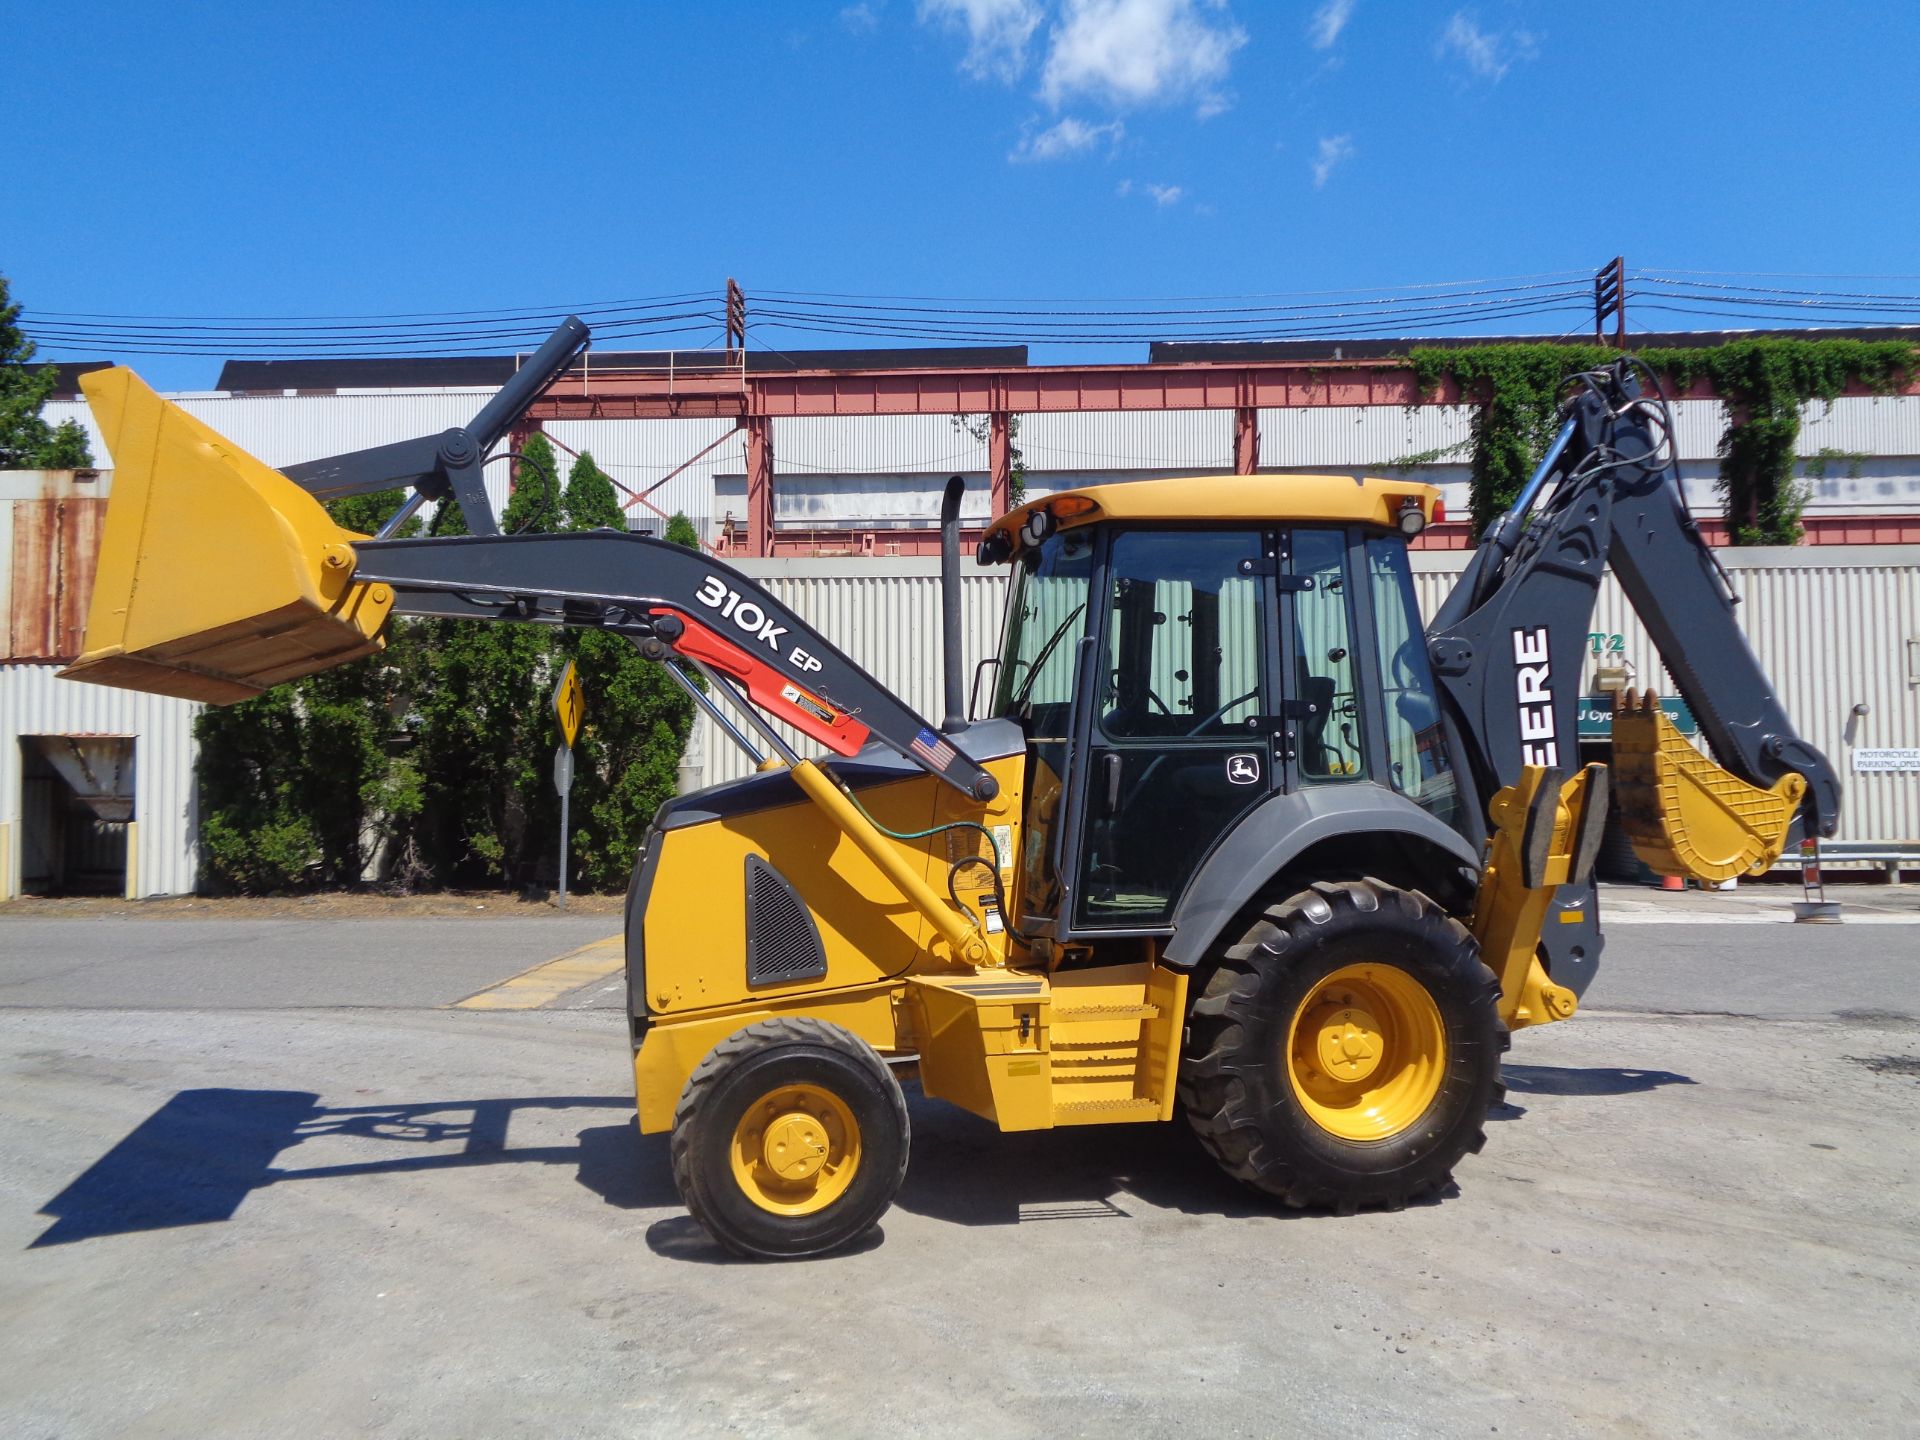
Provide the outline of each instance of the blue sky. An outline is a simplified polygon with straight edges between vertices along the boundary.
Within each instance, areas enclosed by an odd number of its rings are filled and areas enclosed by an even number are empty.
[[[490,309],[717,290],[730,273],[747,289],[1040,299],[1271,294],[1590,269],[1619,251],[1637,266],[1708,271],[1912,275],[1920,7],[1890,4],[1611,6],[1146,0],[871,0],[865,3],[60,6],[14,2],[0,11],[6,182],[0,204],[0,267],[30,309],[124,314],[325,316]],[[168,387],[210,385],[214,360],[144,357],[139,368]]]

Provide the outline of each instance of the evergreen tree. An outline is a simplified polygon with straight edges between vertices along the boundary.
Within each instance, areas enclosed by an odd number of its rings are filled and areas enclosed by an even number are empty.
[[[573,658],[587,692],[587,717],[576,750],[572,879],[584,888],[623,889],[651,814],[672,793],[692,717],[692,702],[622,636],[528,624],[402,619],[390,624],[385,649],[362,661],[280,686],[249,702],[206,710],[200,718],[202,828],[206,873],[217,888],[258,893],[358,882],[384,853],[391,878],[405,886],[551,883],[555,875],[558,816],[549,760],[558,738],[548,699],[562,663]],[[503,520],[509,530],[623,528],[624,519],[613,484],[583,455],[561,489],[547,441],[535,436]],[[329,507],[338,524],[370,534],[404,497],[393,492],[344,500]],[[431,523],[438,535],[464,533],[458,506],[448,503]],[[697,546],[697,535],[683,515],[667,526],[668,539]],[[399,533],[419,534],[418,518]]]
[[[7,277],[0,275],[0,468],[31,469],[69,469],[90,467],[94,464],[84,429],[70,419],[49,427],[40,414],[58,379],[54,366],[29,367],[37,348],[16,326],[21,307],[11,301]]]
[[[626,885],[640,843],[654,812],[676,789],[678,766],[693,720],[693,703],[654,663],[643,659],[628,638],[603,631],[567,631],[561,646],[573,661],[586,695],[585,719],[575,747],[575,774],[570,851],[574,875],[588,888],[615,890]],[[568,530],[625,529],[625,517],[613,484],[586,453],[572,467],[563,499]],[[675,523],[690,537],[693,528],[681,515],[668,525],[673,539]]]
[[[558,804],[551,782],[552,729],[547,700],[558,666],[556,632],[542,625],[444,620],[423,625],[416,651],[417,679],[412,691],[423,793],[418,846],[431,870],[447,883],[516,885],[535,882],[552,871],[557,850]],[[513,491],[500,521],[506,533],[546,533],[562,528],[556,460],[548,440],[536,431],[523,450]],[[438,534],[466,533],[457,505],[448,502],[434,522]]]
[[[201,751],[199,779],[204,872],[216,889],[261,893],[359,882],[389,838],[404,838],[421,806],[419,776],[411,758],[396,744],[395,712],[402,709],[414,621],[397,621],[385,649],[362,661],[278,686],[247,702],[204,710],[194,724]],[[401,491],[343,499],[329,507],[335,521],[352,530],[370,532],[402,502]],[[417,520],[399,533],[418,533]]]

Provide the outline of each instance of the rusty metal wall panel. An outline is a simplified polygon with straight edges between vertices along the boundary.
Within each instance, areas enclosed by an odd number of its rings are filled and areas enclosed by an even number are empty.
[[[11,536],[8,585],[9,603],[6,652],[0,660],[69,660],[80,653],[106,501],[99,499],[65,499],[57,500],[14,500],[11,505]]]
[[[195,778],[197,747],[192,734],[193,719],[205,707],[177,699],[58,679],[55,666],[47,664],[0,664],[0,830],[0,856],[10,856],[9,873],[0,872],[0,898],[17,891],[22,838],[22,735],[126,736],[134,739],[134,869],[136,893],[141,896],[191,893],[196,881],[198,820]]]

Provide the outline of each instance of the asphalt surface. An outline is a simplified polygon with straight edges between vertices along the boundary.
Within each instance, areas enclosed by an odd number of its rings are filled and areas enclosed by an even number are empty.
[[[916,1096],[913,1164],[900,1200],[871,1241],[841,1257],[798,1265],[733,1264],[694,1227],[673,1193],[663,1139],[634,1133],[616,974],[517,1012],[441,1008],[613,930],[605,918],[516,921],[0,922],[0,1434],[12,1436],[834,1434],[1907,1435],[1920,1408],[1920,1141],[1920,928],[1899,896],[1837,928],[1778,924],[1780,896],[1623,898],[1603,972],[1576,1021],[1518,1035],[1486,1150],[1459,1166],[1457,1193],[1396,1215],[1279,1216],[1216,1174],[1177,1125],[1011,1135]]]
[[[532,919],[169,920],[161,923],[119,919],[0,919],[0,1006],[48,1006],[77,1008],[220,1009],[341,1007],[418,1008],[450,1004],[521,969],[619,930],[617,919],[555,916]]]

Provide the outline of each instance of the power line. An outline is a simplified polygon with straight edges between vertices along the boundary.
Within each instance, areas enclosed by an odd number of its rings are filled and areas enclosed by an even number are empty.
[[[901,343],[1025,343],[1106,347],[1160,342],[1211,343],[1350,338],[1461,332],[1541,317],[1563,319],[1591,312],[1591,277],[1562,271],[1469,280],[1264,294],[1116,299],[965,299],[773,289],[757,292],[748,317],[762,347],[775,333]],[[568,306],[344,316],[149,316],[65,311],[24,311],[20,328],[45,352],[70,355],[161,355],[247,359],[465,358],[531,350],[567,312],[591,319],[597,342],[652,343],[697,333],[703,344],[727,330],[726,298],[720,293],[695,291]],[[1920,293],[1757,282],[1829,278],[1886,282],[1917,277],[1830,277],[1638,268],[1623,286],[1632,310],[1712,318],[1888,325],[1920,321]]]

